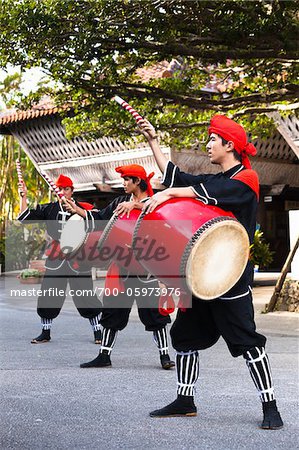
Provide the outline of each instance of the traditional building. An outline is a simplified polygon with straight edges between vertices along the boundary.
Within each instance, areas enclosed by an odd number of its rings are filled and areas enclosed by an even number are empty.
[[[61,172],[73,179],[76,192],[83,198],[101,207],[117,195],[122,186],[122,182],[115,170],[116,166],[134,163],[143,165],[148,173],[155,172],[152,182],[154,189],[161,189],[161,175],[156,165],[149,146],[145,143],[135,143],[131,146],[123,144],[120,140],[107,137],[91,141],[78,137],[71,140],[67,140],[58,108],[52,106],[52,102],[48,100],[40,103],[28,111],[10,111],[0,114],[0,134],[11,134],[16,138],[39,172],[43,171],[54,181]],[[162,149],[166,156],[170,156],[170,149],[164,146]]]

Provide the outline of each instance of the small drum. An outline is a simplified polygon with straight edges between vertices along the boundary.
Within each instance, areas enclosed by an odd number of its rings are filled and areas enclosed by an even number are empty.
[[[133,234],[136,222],[141,213],[141,210],[133,209],[130,213],[129,218],[125,215],[121,217],[114,214],[106,226],[98,243],[98,251],[100,252],[101,258],[109,258],[109,262],[114,261],[132,275],[143,275],[147,273],[143,266],[136,261],[132,248],[132,242]]]
[[[99,231],[88,233],[85,230],[85,221],[81,216],[74,214],[67,221],[62,231],[60,241],[60,248],[62,253],[66,259],[71,259],[82,265],[90,267],[102,267],[102,262],[100,258],[97,246],[98,241],[104,231]]]
[[[151,214],[142,213],[137,221],[133,238],[133,247],[136,260],[166,285],[179,288],[184,292],[190,292],[197,297],[204,300],[211,300],[219,297],[231,289],[240,278],[246,266],[249,256],[249,239],[245,228],[234,218],[233,214],[214,206],[205,205],[198,200],[186,198],[170,200],[157,207]]]

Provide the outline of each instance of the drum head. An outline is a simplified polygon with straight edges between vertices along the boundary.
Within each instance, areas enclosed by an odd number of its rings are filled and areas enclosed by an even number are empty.
[[[70,255],[78,251],[84,243],[86,238],[85,223],[84,219],[80,216],[74,213],[67,222],[64,227],[61,234],[60,245],[62,253],[66,255]]]
[[[213,220],[202,226],[195,234],[191,242],[189,254],[185,268],[186,281],[189,289],[196,297],[205,300],[211,300],[220,297],[231,289],[240,278],[244,271],[248,261],[249,255],[249,239],[246,230],[238,221],[225,217],[221,217],[216,220],[216,224]]]

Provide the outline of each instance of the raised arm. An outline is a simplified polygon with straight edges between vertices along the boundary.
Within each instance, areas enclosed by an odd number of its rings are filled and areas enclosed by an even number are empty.
[[[152,151],[158,166],[163,174],[165,170],[167,165],[167,159],[163,153],[162,152],[159,143],[158,143],[156,131],[152,124],[151,124],[148,120],[144,119],[140,121],[139,121],[138,125],[140,132],[144,135],[147,140]]]
[[[27,188],[25,183],[23,180],[18,183],[18,190],[20,198],[20,213],[21,213],[27,209]]]
[[[79,206],[73,201],[69,199],[64,199],[63,202],[67,211],[72,214],[77,214],[84,218],[86,218],[86,210],[85,210]]]

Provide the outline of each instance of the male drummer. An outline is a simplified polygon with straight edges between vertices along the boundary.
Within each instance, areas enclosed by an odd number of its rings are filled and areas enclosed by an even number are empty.
[[[106,281],[106,287],[118,289],[120,293],[116,296],[104,296],[103,303],[103,312],[101,320],[102,330],[102,343],[99,354],[94,360],[81,364],[80,368],[103,367],[111,366],[111,360],[110,355],[115,344],[118,332],[122,330],[127,326],[130,314],[135,297],[134,293],[148,291],[148,295],[136,298],[139,318],[145,327],[146,331],[152,331],[154,340],[159,350],[161,366],[166,370],[174,367],[175,363],[170,360],[167,337],[166,325],[171,322],[169,315],[161,315],[158,308],[159,292],[155,288],[159,287],[157,280],[151,276],[131,276],[129,270],[121,269],[117,263],[112,263],[108,271]],[[92,227],[94,220],[109,220],[115,213],[120,216],[128,216],[133,209],[142,209],[144,202],[152,196],[153,192],[150,180],[155,173],[147,175],[145,170],[141,165],[134,164],[115,168],[123,179],[124,188],[126,195],[118,197],[105,208],[97,212],[91,211],[84,212],[81,208],[76,207],[70,202],[70,210],[82,215]],[[153,294],[156,293],[156,299]]]
[[[37,337],[31,340],[31,343],[38,344],[49,342],[51,338],[50,333],[53,320],[58,316],[65,300],[66,294],[66,290],[68,282],[70,286],[73,300],[80,315],[85,318],[88,318],[94,333],[94,341],[97,345],[101,343],[101,333],[100,320],[102,309],[102,304],[93,292],[93,285],[90,268],[77,267],[78,264],[66,260],[61,254],[59,244],[60,236],[63,228],[71,214],[65,210],[64,202],[60,201],[53,202],[46,204],[38,204],[35,209],[29,209],[27,205],[27,189],[24,181],[19,184],[20,206],[21,212],[18,217],[19,222],[32,221],[46,221],[47,234],[52,238],[51,244],[46,251],[47,257],[45,264],[46,269],[41,286],[42,295],[38,296],[37,313],[41,318],[42,330],[41,334]],[[71,199],[73,194],[74,189],[72,180],[61,173],[56,181],[56,185],[61,191],[66,199]],[[92,209],[93,205],[83,202],[78,203],[83,209]],[[82,296],[82,290],[86,290],[83,298]]]
[[[262,429],[282,429],[283,422],[277,409],[268,357],[265,351],[266,337],[256,332],[251,287],[253,276],[252,264],[248,263],[242,277],[231,290],[221,297],[209,302],[193,297],[192,307],[184,312],[179,310],[171,331],[172,343],[177,352],[176,366],[177,370],[177,399],[163,408],[150,413],[150,417],[196,416],[197,410],[194,401],[194,387],[198,377],[199,351],[213,346],[222,335],[232,356],[236,357],[242,355],[245,359],[251,375],[260,397],[263,409]],[[216,175],[204,174],[195,176],[183,172],[163,155],[159,146],[155,130],[147,120],[140,122],[140,130],[148,141],[160,169],[164,175],[162,183],[169,188],[156,194],[146,202],[145,209],[150,212],[163,202],[175,197],[185,197],[194,198],[208,205],[216,205],[224,210],[231,211],[246,229],[251,243],[254,235],[259,192],[258,176],[251,168],[248,155],[256,155],[256,148],[247,141],[246,133],[242,126],[223,115],[215,115],[210,123],[207,147],[208,155],[212,164],[218,164],[222,171]]]

